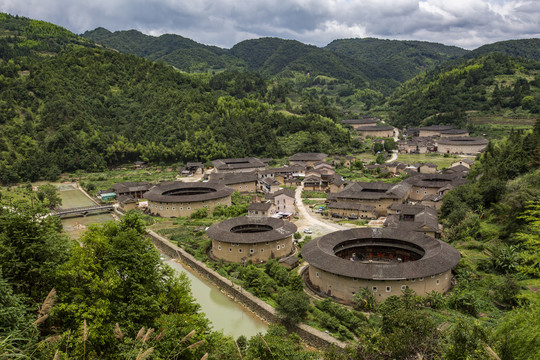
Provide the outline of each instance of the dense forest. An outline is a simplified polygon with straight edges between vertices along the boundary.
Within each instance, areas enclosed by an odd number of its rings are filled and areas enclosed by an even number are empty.
[[[476,111],[482,111],[495,116],[503,111],[509,110],[513,111],[520,110],[524,116],[537,116],[540,111],[540,62],[512,57],[505,54],[496,53],[491,54],[469,60],[461,60],[441,66],[434,70],[423,74],[403,84],[391,97],[388,105],[396,111],[392,115],[393,124],[400,127],[436,124],[451,124],[458,127],[466,126],[467,112]]]
[[[62,172],[80,169],[93,170],[137,160],[166,163],[199,160],[204,162],[218,158],[253,156],[277,157],[301,151],[319,151],[343,153],[349,148],[350,134],[331,119],[305,109],[300,116],[274,111],[265,100],[268,94],[267,80],[257,74],[235,72],[223,73],[214,77],[190,75],[176,71],[163,63],[156,63],[133,56],[92,47],[51,42],[57,40],[45,36],[53,31],[43,32],[45,39],[33,40],[34,47],[24,48],[28,38],[13,25],[15,21],[2,23],[11,35],[1,43],[3,60],[0,64],[1,79],[0,105],[2,109],[0,121],[0,182],[5,183],[42,179],[54,179]],[[42,56],[41,51],[57,54],[54,56]],[[20,47],[26,52],[20,57]]]

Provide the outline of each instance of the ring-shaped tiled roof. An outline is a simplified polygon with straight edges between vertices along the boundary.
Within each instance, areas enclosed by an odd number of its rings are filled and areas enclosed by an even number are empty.
[[[144,198],[151,201],[159,202],[182,203],[206,201],[220,199],[231,195],[235,190],[221,183],[214,183],[208,182],[204,183],[198,182],[187,183],[181,182],[172,182],[165,184],[156,186],[143,194]],[[199,189],[202,193],[196,193]]]
[[[377,280],[401,280],[417,278],[440,274],[453,268],[460,260],[460,253],[449,244],[420,233],[403,231],[387,228],[358,228],[334,232],[315,239],[304,246],[301,252],[303,258],[311,265],[322,270],[339,275],[353,278]],[[372,245],[382,245],[393,246],[392,241],[402,244],[406,243],[412,248],[421,249],[424,253],[420,260],[404,262],[384,262],[352,261],[335,256],[335,249],[339,250],[340,244],[356,239],[361,246]]]
[[[229,219],[213,225],[207,229],[207,235],[211,238],[218,241],[230,243],[237,243],[248,244],[275,241],[287,238],[297,231],[297,227],[293,223],[276,218],[268,217],[251,217],[243,216]],[[257,227],[266,228],[265,231],[244,233],[231,231],[236,228],[253,226]]]

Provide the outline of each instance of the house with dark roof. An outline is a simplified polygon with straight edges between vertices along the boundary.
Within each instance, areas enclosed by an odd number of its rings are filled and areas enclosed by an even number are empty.
[[[297,153],[288,158],[290,165],[297,165],[304,166],[309,168],[314,166],[314,164],[325,160],[328,155],[323,153]]]
[[[212,212],[218,206],[231,206],[231,195],[235,190],[219,182],[208,182],[204,183],[198,182],[187,182],[173,181],[171,182],[164,182],[152,188],[142,196],[149,201],[147,210],[150,214],[165,217],[186,217],[197,211],[198,209],[205,208]]]
[[[245,158],[240,158],[218,159],[212,161],[216,173],[251,172],[257,171],[261,171],[265,170],[266,164],[259,159],[254,157],[249,157]]]
[[[270,216],[270,210],[272,206],[272,202],[270,201],[267,201],[263,202],[253,202],[249,205],[248,210],[248,216],[251,217],[266,217]]]
[[[384,226],[394,228],[397,230],[402,230],[419,232],[435,238],[440,238],[441,232],[441,226],[438,222],[438,212],[434,208],[422,205],[400,204],[393,204],[389,209],[391,214],[388,215],[383,225]]]
[[[459,165],[464,166],[470,169],[471,167],[475,162],[475,160],[470,158],[462,158],[451,164],[451,167],[457,166]]]
[[[380,138],[390,138],[394,136],[394,128],[391,126],[363,126],[356,129],[360,137],[365,138],[369,136],[369,137]]]
[[[251,172],[247,173],[213,173],[209,175],[209,182],[220,182],[234,189],[234,190],[244,194],[257,192],[258,177],[255,172]]]
[[[437,165],[432,163],[424,163],[419,166],[418,169],[419,172],[425,174],[433,174],[437,172]]]
[[[465,181],[461,174],[418,174],[403,181],[410,184],[412,187],[410,193],[410,200],[415,201],[420,201],[427,195],[440,195],[442,191],[463,184]]]
[[[291,190],[287,189],[281,189],[273,193],[266,195],[266,199],[272,201],[272,206],[270,210],[270,216],[277,214],[286,214],[289,216],[294,216],[296,213],[296,207],[295,192]]]
[[[441,132],[452,130],[454,129],[454,127],[446,125],[430,125],[432,126],[428,126],[419,128],[419,136],[422,137],[433,137],[431,136],[439,137],[441,134]]]
[[[465,154],[469,155],[471,154],[475,155],[483,151],[487,146],[489,142],[487,139],[475,137],[449,137],[447,138],[442,138],[437,141],[437,150],[439,153],[456,154]]]
[[[378,122],[380,119],[373,117],[363,117],[365,118],[357,119],[349,119],[341,121],[341,124],[346,126],[350,126],[354,129],[357,130],[362,127],[367,126],[376,126]]]
[[[338,205],[331,203],[334,201],[340,203],[344,202],[373,207],[373,212],[377,217],[382,216],[386,216],[389,206],[395,203],[403,203],[407,201],[411,188],[410,184],[403,182],[392,184],[381,182],[367,183],[369,182],[352,182],[341,191],[328,197],[329,203],[329,208]]]
[[[126,195],[129,195],[136,199],[142,198],[144,193],[148,191],[152,186],[149,182],[123,182],[121,183],[117,183],[113,185],[113,190],[116,194],[117,198],[118,197]]]

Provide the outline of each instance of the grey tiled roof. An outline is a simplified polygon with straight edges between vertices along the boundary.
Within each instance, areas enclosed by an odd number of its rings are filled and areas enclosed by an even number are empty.
[[[264,168],[266,165],[260,159],[252,157],[246,158],[237,158],[221,159],[213,160],[212,162],[214,166],[217,170],[230,170],[252,168]]]
[[[167,182],[154,187],[150,190],[143,194],[143,197],[151,201],[164,202],[172,202],[176,203],[204,201],[218,199],[231,195],[234,191],[233,189],[221,183],[214,183],[210,182],[206,183],[195,182],[191,183],[176,182]],[[200,189],[201,193],[198,193]]]
[[[207,231],[207,235],[212,239],[224,242],[246,244],[280,240],[288,237],[295,233],[297,229],[296,225],[290,222],[275,218],[267,217],[251,217],[244,216],[230,219],[229,219],[211,226]],[[240,233],[231,231],[236,227],[243,227],[245,226],[258,226],[270,228],[268,231]]]
[[[302,247],[302,257],[311,265],[322,270],[343,276],[354,278],[381,280],[399,280],[423,277],[439,274],[451,269],[460,261],[460,255],[458,251],[448,244],[441,241],[420,233],[391,228],[356,228],[348,230],[334,232],[313,240]],[[335,256],[335,251],[348,241],[356,242],[360,245],[388,245],[397,244],[419,249],[424,253],[420,260],[406,262],[392,262],[386,263],[374,262],[352,261]]]

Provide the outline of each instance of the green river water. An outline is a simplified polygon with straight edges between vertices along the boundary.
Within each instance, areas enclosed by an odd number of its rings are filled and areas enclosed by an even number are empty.
[[[251,312],[222,293],[211,284],[200,278],[196,274],[186,270],[181,264],[162,254],[162,260],[178,272],[184,272],[190,280],[192,293],[201,306],[201,310],[213,324],[213,328],[236,338],[241,335],[248,337],[254,336],[258,333],[264,333],[267,328],[267,324],[262,321],[251,313]],[[72,238],[79,238],[89,225],[103,223],[115,219],[109,214],[100,214],[83,217],[75,217],[63,219],[62,222],[64,229]],[[62,202],[62,208],[69,208],[89,206],[95,203],[83,193],[72,185],[66,184],[58,185]]]

